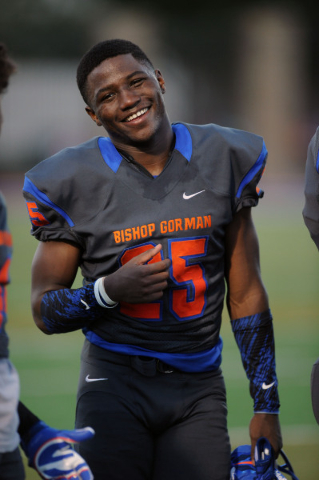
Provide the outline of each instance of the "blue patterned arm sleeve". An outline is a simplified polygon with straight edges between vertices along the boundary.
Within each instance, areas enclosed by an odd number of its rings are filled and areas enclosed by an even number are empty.
[[[278,385],[276,373],[274,337],[273,331],[272,316],[270,310],[254,315],[240,318],[232,321],[232,329],[241,354],[242,362],[247,376],[250,382],[250,393],[254,401],[254,409],[255,413],[261,412],[278,414],[280,405],[278,391]]]
[[[97,301],[94,292],[94,283],[78,289],[63,289],[47,292],[43,297],[41,304],[41,316],[49,334],[58,333],[64,333],[86,328],[94,321],[98,319],[105,318],[105,309],[100,306]]]

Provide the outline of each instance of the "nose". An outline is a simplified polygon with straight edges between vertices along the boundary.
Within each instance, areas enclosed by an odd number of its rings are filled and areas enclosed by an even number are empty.
[[[133,89],[126,88],[121,91],[120,98],[120,108],[124,111],[134,107],[138,104],[140,100],[140,96],[136,93],[138,92],[131,90]]]

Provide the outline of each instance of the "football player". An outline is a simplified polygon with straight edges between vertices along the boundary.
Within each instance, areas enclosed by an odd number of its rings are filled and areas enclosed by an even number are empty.
[[[314,242],[319,250],[319,128],[317,128],[316,132],[312,138],[308,147],[308,151],[305,175],[305,185],[304,189],[305,197],[305,203],[303,212],[304,221]],[[313,365],[311,373],[311,394],[313,410],[317,422],[319,425],[319,357]]]
[[[7,216],[4,198],[0,192],[0,476],[1,480],[21,480],[25,478],[25,474],[19,447],[20,443],[29,461],[29,465],[37,471],[42,478],[49,479],[64,479],[93,480],[92,474],[88,466],[81,456],[71,448],[72,444],[91,438],[94,433],[92,429],[88,427],[81,430],[65,431],[60,431],[50,427],[43,422],[28,409],[19,399],[19,378],[14,366],[9,359],[8,345],[9,341],[5,328],[7,318],[6,305],[6,287],[9,282],[9,268],[12,250],[12,239],[7,227]],[[0,43],[0,100],[2,94],[8,86],[10,76],[15,70],[15,65],[8,55],[6,46]],[[0,107],[0,131],[2,121]]]
[[[267,294],[260,275],[258,241],[251,215],[251,207],[256,206],[263,193],[257,186],[265,167],[267,151],[262,138],[248,132],[212,125],[171,124],[164,105],[165,79],[141,49],[129,41],[117,39],[99,42],[82,57],[77,70],[77,82],[89,116],[105,133],[82,144],[62,151],[38,164],[25,175],[24,192],[34,237],[40,241],[32,264],[32,308],[35,323],[46,334],[64,333],[82,329],[85,334],[77,399],[76,426],[93,425],[96,436],[78,448],[89,463],[96,479],[173,480],[228,480],[230,473],[230,445],[227,427],[226,393],[221,368],[222,340],[219,336],[226,281],[228,310],[254,401],[254,413],[250,425],[252,450],[259,436],[267,437],[277,455],[282,446],[272,320]],[[83,288],[71,288],[79,266],[83,277]]]
[[[312,138],[308,147],[308,152],[306,164],[304,194],[305,192],[305,203],[303,211],[303,215],[304,221],[314,242],[319,250],[319,127]]]

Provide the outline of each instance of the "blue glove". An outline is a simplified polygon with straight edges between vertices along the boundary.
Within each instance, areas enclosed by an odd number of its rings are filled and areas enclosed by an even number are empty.
[[[71,444],[83,441],[93,437],[95,431],[90,427],[73,430],[58,430],[50,427],[40,420],[32,427],[28,433],[28,440],[20,443],[29,460],[29,466],[33,467],[40,475],[42,479],[77,480],[93,480],[93,476],[91,471],[84,459],[73,449]]]
[[[290,463],[285,453],[281,449],[280,454],[286,463],[279,465],[276,463],[272,447],[268,440],[262,437],[257,440],[254,457],[255,461],[255,465],[253,465],[251,458],[251,445],[242,445],[236,448],[231,454],[231,480],[287,480],[287,477],[281,473],[290,476],[292,480],[298,480]]]
[[[275,459],[272,447],[268,440],[266,438],[262,437],[258,439],[255,448],[255,466],[258,480],[272,480],[276,478],[275,465]],[[279,476],[280,479],[285,477]]]

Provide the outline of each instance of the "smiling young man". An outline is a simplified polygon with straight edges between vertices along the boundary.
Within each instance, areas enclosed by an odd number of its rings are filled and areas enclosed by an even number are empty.
[[[77,71],[78,86],[86,104],[86,111],[97,125],[103,126],[108,135],[95,138],[79,146],[66,149],[36,166],[26,174],[24,192],[34,235],[40,242],[32,265],[32,305],[35,322],[46,334],[61,333],[82,329],[85,336],[79,381],[76,426],[91,424],[97,434],[80,447],[80,452],[91,466],[95,479],[173,480],[228,480],[230,473],[230,444],[227,429],[227,413],[225,387],[220,367],[222,344],[219,334],[226,282],[227,286],[227,305],[254,401],[254,413],[250,426],[252,449],[260,436],[267,436],[277,454],[282,445],[278,416],[279,410],[272,321],[267,294],[260,276],[258,242],[250,211],[263,194],[256,188],[265,166],[267,151],[261,137],[243,131],[212,125],[170,124],[163,101],[165,86],[163,77],[137,45],[124,40],[109,40],[96,45],[82,58]],[[71,289],[79,266],[83,277],[83,288]]]

